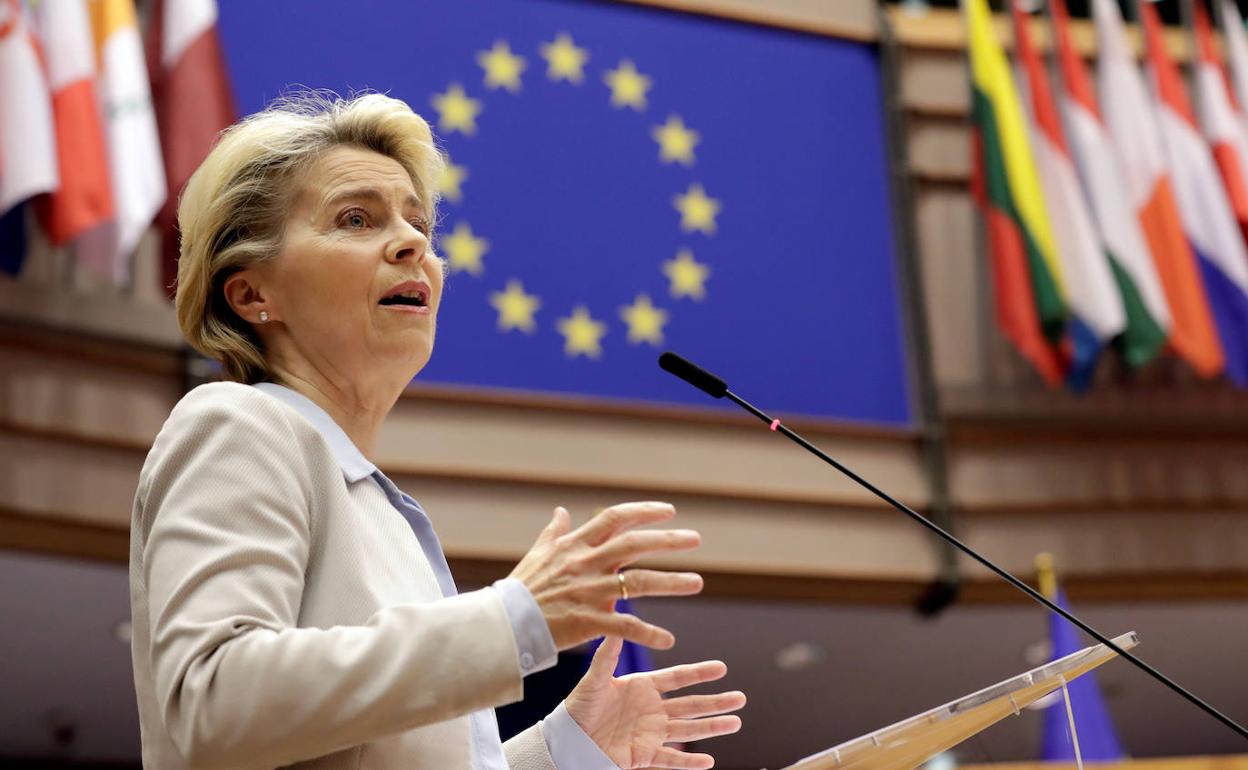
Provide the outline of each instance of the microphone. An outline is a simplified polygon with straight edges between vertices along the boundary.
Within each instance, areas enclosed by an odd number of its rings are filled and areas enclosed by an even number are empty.
[[[662,354],[658,361],[660,367],[706,393],[716,399],[723,398],[728,391],[725,381],[715,376],[684,358],[669,351]]]
[[[660,356],[659,363],[662,368],[701,390],[716,398],[726,397],[767,424],[771,431],[783,434],[892,506],[975,560],[1032,599],[1076,626],[1155,679],[1237,733],[1241,737],[1248,739],[1248,730],[1234,721],[1133,654],[1121,648],[1106,636],[992,562],[945,530],[875,486],[772,417],[738,396],[729,389],[725,381],[669,350]]]

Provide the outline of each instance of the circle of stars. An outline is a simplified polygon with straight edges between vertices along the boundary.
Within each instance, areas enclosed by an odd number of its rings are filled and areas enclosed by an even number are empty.
[[[509,277],[503,290],[490,293],[488,302],[497,314],[498,331],[532,334],[538,329],[537,313],[543,306],[539,297],[526,291],[521,280]],[[485,107],[480,99],[472,98],[460,82],[451,82],[444,91],[433,96],[430,103],[438,115],[436,125],[444,135],[459,133],[472,138]],[[607,322],[595,318],[585,304],[577,304],[567,316],[556,318],[554,326],[564,339],[565,356],[599,359],[603,352],[602,339],[608,334]],[[587,49],[577,46],[570,33],[561,32],[538,47],[547,79],[580,87],[586,82],[586,68],[592,56]],[[500,39],[476,55],[484,89],[520,94],[528,61],[513,51],[507,41]],[[604,70],[600,81],[608,88],[608,103],[614,109],[645,113],[653,80],[627,58]],[[439,248],[446,256],[449,270],[479,277],[484,274],[490,242],[474,232],[468,221],[456,221],[450,233],[439,238]],[[628,344],[661,346],[670,311],[656,305],[647,293],[638,293],[632,303],[618,308],[618,318],[625,324]],[[672,206],[679,216],[678,225],[682,233],[714,236],[722,203],[708,194],[701,183],[694,182],[672,198]],[[703,301],[711,271],[709,265],[699,262],[690,248],[681,248],[673,258],[662,262],[659,269],[667,280],[670,299]],[[663,123],[652,126],[650,135],[657,145],[659,163],[695,167],[700,134],[686,125],[680,115],[670,113]],[[470,170],[448,159],[439,185],[443,199],[461,204]]]

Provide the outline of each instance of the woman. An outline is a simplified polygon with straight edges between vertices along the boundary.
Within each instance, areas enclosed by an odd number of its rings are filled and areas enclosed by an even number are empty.
[[[308,96],[284,102],[229,129],[187,185],[180,203],[181,256],[176,304],[180,326],[191,345],[222,363],[230,381],[197,387],[178,403],[156,439],[141,474],[132,519],[131,572],[134,664],[145,766],[153,768],[474,768],[711,767],[712,758],[663,745],[735,732],[744,694],[661,698],[666,691],[723,677],[723,663],[707,662],[619,679],[611,677],[623,638],[662,649],[674,644],[672,633],[612,609],[618,596],[690,595],[702,589],[700,575],[620,568],[647,556],[697,547],[696,531],[644,529],[675,514],[666,503],[635,503],[610,507],[576,530],[561,507],[508,578],[480,591],[458,595],[428,517],[368,460],[381,422],[432,352],[444,270],[429,241],[441,159],[426,123],[400,101],[374,94],[347,101]],[[522,676],[554,664],[557,652],[607,634],[584,679],[547,719],[501,746],[491,708],[522,698]]]

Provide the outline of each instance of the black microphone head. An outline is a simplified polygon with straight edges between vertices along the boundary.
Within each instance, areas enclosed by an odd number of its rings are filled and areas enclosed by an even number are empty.
[[[663,353],[659,358],[660,367],[710,395],[715,398],[723,398],[728,390],[726,383],[721,379],[701,368],[684,358],[672,352],[668,351]]]

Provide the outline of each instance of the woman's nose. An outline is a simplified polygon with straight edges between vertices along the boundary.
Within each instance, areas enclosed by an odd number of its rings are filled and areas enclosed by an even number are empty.
[[[429,240],[427,236],[414,226],[407,222],[403,222],[388,251],[388,256],[391,261],[413,260],[418,262],[423,260],[429,249]]]

